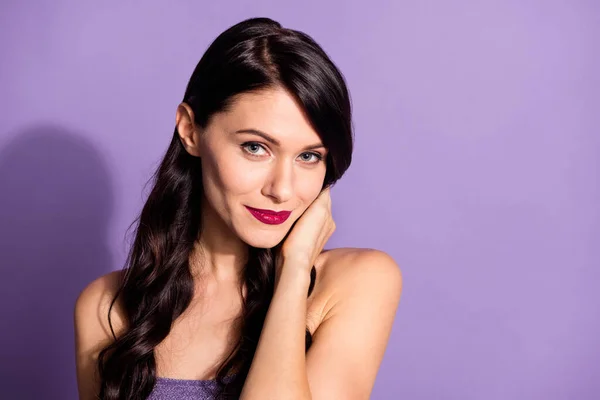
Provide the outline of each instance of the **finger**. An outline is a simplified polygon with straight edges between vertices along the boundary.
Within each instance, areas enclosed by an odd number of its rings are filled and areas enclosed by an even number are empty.
[[[331,191],[329,187],[328,187],[320,193],[319,197],[326,205],[330,206],[331,202]]]

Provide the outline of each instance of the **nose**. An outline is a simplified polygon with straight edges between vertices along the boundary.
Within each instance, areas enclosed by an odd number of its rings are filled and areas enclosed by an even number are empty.
[[[281,160],[274,164],[267,180],[262,190],[262,194],[270,198],[278,204],[284,203],[292,199],[294,187],[294,169],[292,163]]]

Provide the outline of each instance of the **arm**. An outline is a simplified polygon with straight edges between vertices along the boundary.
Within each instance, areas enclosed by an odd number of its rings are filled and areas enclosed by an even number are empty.
[[[306,370],[305,357],[305,331],[307,300],[307,293],[310,282],[309,272],[302,268],[286,263],[276,285],[273,297],[266,317],[252,364],[239,400],[270,399],[284,400],[289,399],[311,399]]]
[[[402,291],[402,277],[399,267],[391,257],[385,253],[373,250],[362,250],[339,259],[337,265],[332,265],[333,273],[326,278],[329,282],[325,284],[335,287],[328,311],[313,337],[313,343],[307,355],[306,367],[313,400],[368,400],[374,384],[387,344]]]
[[[80,294],[76,302],[74,312],[75,346],[77,382],[80,400],[97,400],[99,391],[97,368],[97,357],[101,349],[113,340],[107,318],[109,306],[118,284],[118,273],[111,273],[97,279],[88,285]],[[122,322],[116,313],[113,313],[113,325],[117,334],[122,326]]]
[[[331,296],[329,309],[315,333],[310,351],[306,356],[304,342],[310,269],[336,227],[331,215],[330,189],[326,188],[319,195],[298,220],[284,241],[277,259],[275,290],[265,321],[254,358],[240,397],[241,400],[291,399],[356,400],[368,399],[387,343],[401,292],[402,279],[397,265],[387,254],[371,250],[355,252],[331,261],[326,268],[328,279],[320,284]]]
[[[285,264],[269,310],[253,362],[240,399],[244,400],[265,399],[364,400],[369,398],[388,340],[401,293],[402,280],[399,268],[392,258],[381,252],[368,250],[354,253],[337,261],[338,265],[330,265],[334,273],[329,273],[326,284],[335,288],[329,311],[313,336],[313,343],[306,357],[304,350],[304,334],[306,319],[306,294],[308,286],[308,275],[294,273],[300,269]]]

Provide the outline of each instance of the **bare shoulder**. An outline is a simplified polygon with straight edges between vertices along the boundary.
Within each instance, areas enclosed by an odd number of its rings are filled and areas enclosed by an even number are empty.
[[[112,301],[118,290],[120,283],[121,271],[115,271],[104,275],[96,279],[87,285],[81,292],[76,300],[74,314],[74,319],[78,351],[89,351],[93,347],[104,346],[106,341],[111,339],[112,335],[108,319],[108,315]],[[111,322],[116,333],[122,330],[123,324],[119,304],[115,302],[115,305],[111,311]]]
[[[402,277],[399,266],[392,257],[384,252],[370,249],[342,248],[323,252],[317,262],[317,283],[315,287],[324,305],[321,320],[313,335],[313,343],[307,355],[307,372],[313,398],[369,399],[371,391],[390,336],[402,290]]]
[[[403,279],[400,267],[390,255],[380,250],[361,248],[338,248],[325,251],[321,255],[320,267],[318,271],[321,275],[319,280],[320,290],[328,295],[331,299],[330,304],[339,301],[343,301],[346,296],[379,297],[384,296],[392,303],[397,303],[401,297]]]
[[[118,302],[117,301],[111,311],[110,307],[120,285],[121,271],[115,271],[99,277],[84,288],[79,295],[75,304],[74,317],[76,359],[76,367],[79,398],[83,400],[96,399],[99,390],[97,376],[97,363],[99,352],[114,340],[108,319],[110,309],[112,326],[117,337],[122,332],[124,325]]]

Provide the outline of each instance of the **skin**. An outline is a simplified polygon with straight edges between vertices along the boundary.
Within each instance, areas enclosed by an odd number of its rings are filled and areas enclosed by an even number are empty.
[[[391,257],[380,251],[368,249],[345,249],[322,250],[336,227],[331,214],[330,190],[321,191],[325,171],[326,148],[318,147],[321,141],[293,97],[280,88],[239,96],[229,111],[215,115],[204,130],[195,125],[192,110],[184,103],[177,108],[176,121],[183,145],[189,153],[202,159],[205,198],[201,206],[205,230],[190,260],[197,290],[191,305],[174,324],[171,333],[156,349],[157,376],[185,379],[214,379],[218,366],[238,337],[236,318],[241,310],[243,292],[239,290],[239,273],[247,258],[247,245],[269,249],[280,243],[297,219],[296,224],[282,245],[276,264],[275,290],[252,365],[241,395],[241,399],[368,399],[389,337],[402,289],[402,277],[398,266]],[[118,286],[118,271],[96,279],[81,292],[75,307],[77,370],[80,399],[93,399],[98,390],[95,366],[98,351],[111,341],[107,317],[109,304]],[[280,225],[267,225],[255,219],[245,207],[293,211],[287,221]],[[113,324],[118,335],[127,327],[117,303],[113,311]],[[307,299],[310,267],[317,267],[317,281],[312,295]],[[313,344],[308,353],[304,352],[304,330],[307,325],[313,336]],[[254,133],[235,133],[247,129],[260,130],[279,143],[275,145]],[[311,153],[323,155],[321,161]]]

